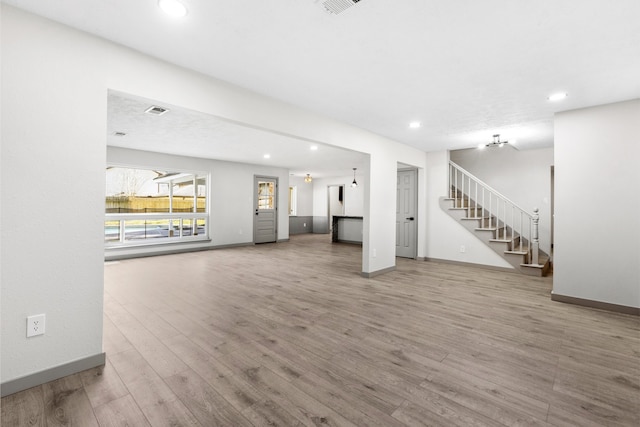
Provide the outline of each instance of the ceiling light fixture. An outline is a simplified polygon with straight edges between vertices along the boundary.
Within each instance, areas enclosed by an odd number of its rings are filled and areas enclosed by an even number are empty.
[[[409,123],[409,128],[416,129],[421,127],[421,123],[417,121],[416,121]]]
[[[313,179],[310,174],[306,174],[305,179],[304,177],[304,182],[307,183],[311,183]]]
[[[187,16],[187,9],[184,4],[177,0],[159,0],[158,3],[159,7],[168,15],[175,18],[181,18]]]
[[[562,100],[566,98],[567,98],[568,94],[569,93],[563,92],[559,93],[556,93],[551,95],[547,98],[548,100],[553,102]]]
[[[310,150],[314,151],[318,150],[318,146],[316,145],[314,145],[310,147]]]
[[[493,147],[497,146],[501,148],[506,144],[510,143],[508,142],[510,141],[500,141],[500,135],[498,134],[494,134],[493,137],[493,141],[489,143],[486,144],[485,147]]]
[[[271,157],[270,154],[265,154],[262,156],[266,159],[269,159]]]
[[[354,178],[351,184],[351,187],[356,188],[354,187],[358,187],[358,184],[356,180],[356,172],[357,168],[353,168],[354,174]]]

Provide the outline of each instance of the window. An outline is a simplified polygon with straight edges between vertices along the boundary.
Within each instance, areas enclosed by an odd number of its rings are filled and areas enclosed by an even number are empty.
[[[292,216],[296,216],[297,214],[297,187],[295,186],[290,186],[289,189],[289,215]]]
[[[275,182],[261,182],[261,180],[258,184],[258,209],[268,209],[270,210],[275,209]]]
[[[107,247],[162,243],[168,243],[185,240],[194,240],[207,238],[208,213],[206,196],[207,192],[207,173],[155,170],[120,167],[107,167],[106,172],[105,224],[104,229],[105,244]]]

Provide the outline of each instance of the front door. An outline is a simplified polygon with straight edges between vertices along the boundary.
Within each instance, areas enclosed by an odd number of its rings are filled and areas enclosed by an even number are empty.
[[[255,211],[254,222],[254,243],[276,242],[277,238],[277,178],[259,177],[255,177],[255,188],[254,207]]]
[[[396,256],[411,258],[416,258],[417,254],[416,238],[416,217],[417,211],[416,207],[417,195],[417,170],[399,170],[397,174],[397,202],[396,217]]]

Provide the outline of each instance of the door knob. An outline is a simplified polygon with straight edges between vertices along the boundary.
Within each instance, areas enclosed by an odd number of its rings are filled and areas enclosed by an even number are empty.
[[[414,217],[409,217],[405,219],[408,220],[413,221],[414,219]]]

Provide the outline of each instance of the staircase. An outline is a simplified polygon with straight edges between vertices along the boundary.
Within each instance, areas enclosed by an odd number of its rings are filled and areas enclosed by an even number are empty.
[[[539,217],[537,207],[532,215],[513,202],[453,162],[449,162],[449,196],[440,198],[440,205],[442,209],[480,239],[516,269],[524,274],[535,276],[545,276],[550,268],[550,256],[539,249],[538,228]]]

